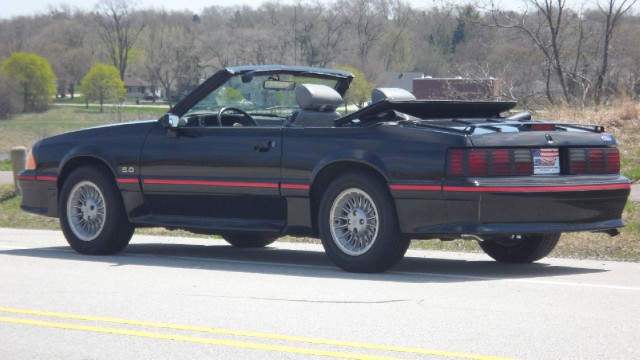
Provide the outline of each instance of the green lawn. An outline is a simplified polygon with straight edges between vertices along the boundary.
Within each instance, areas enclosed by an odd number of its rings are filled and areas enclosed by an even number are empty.
[[[4,160],[0,161],[0,171],[11,171],[12,169],[12,167],[11,160],[7,159],[8,160]]]

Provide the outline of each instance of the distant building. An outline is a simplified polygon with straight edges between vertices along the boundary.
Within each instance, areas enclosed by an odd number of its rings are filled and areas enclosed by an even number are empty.
[[[413,80],[413,93],[418,99],[435,100],[476,100],[495,101],[500,100],[500,91],[503,84],[502,80],[490,78],[486,79],[442,78],[423,78]]]
[[[414,80],[424,78],[424,74],[420,72],[388,72],[383,74],[381,78],[378,82],[376,87],[385,88],[401,88],[413,93]]]
[[[425,77],[423,73],[417,72],[389,72],[383,74],[376,85],[377,87],[392,88],[402,88],[414,94],[417,99],[436,100],[484,100],[493,101],[500,100],[501,92],[503,81],[499,79],[489,78],[479,79],[459,78],[439,78]]]

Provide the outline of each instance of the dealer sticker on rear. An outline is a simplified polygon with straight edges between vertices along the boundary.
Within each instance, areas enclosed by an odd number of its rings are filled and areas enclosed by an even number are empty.
[[[541,149],[534,149],[532,150],[534,169],[534,174],[560,174],[560,169],[559,152],[557,148],[543,148]]]

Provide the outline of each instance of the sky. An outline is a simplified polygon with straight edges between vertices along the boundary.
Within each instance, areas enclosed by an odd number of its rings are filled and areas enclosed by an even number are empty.
[[[78,8],[84,10],[92,10],[97,2],[96,0],[4,0],[0,8],[0,19],[6,19],[17,16],[26,15],[35,15],[39,13],[47,13],[51,5],[55,7],[66,4],[74,8]],[[136,0],[136,8],[162,8],[170,10],[189,10],[195,13],[200,13],[203,8],[215,5],[224,6],[247,5],[255,7],[266,1],[258,0],[226,0],[222,1],[218,0]],[[453,2],[462,4],[467,3],[473,3],[477,5],[484,0],[404,0],[408,3],[417,8],[426,8],[431,6],[440,5]],[[524,1],[522,0],[495,0],[505,6],[514,9],[519,7]],[[297,2],[296,0],[280,0],[280,3],[287,4],[293,4]],[[319,0],[322,2],[330,2],[330,0]]]

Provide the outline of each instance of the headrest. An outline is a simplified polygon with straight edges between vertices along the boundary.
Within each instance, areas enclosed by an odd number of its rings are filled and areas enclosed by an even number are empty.
[[[412,101],[417,99],[413,94],[406,90],[401,88],[377,88],[372,91],[371,99],[373,103],[384,100],[397,101]]]
[[[301,84],[296,87],[296,100],[300,108],[307,110],[326,111],[335,111],[342,102],[342,98],[338,92],[328,86],[319,84]]]

